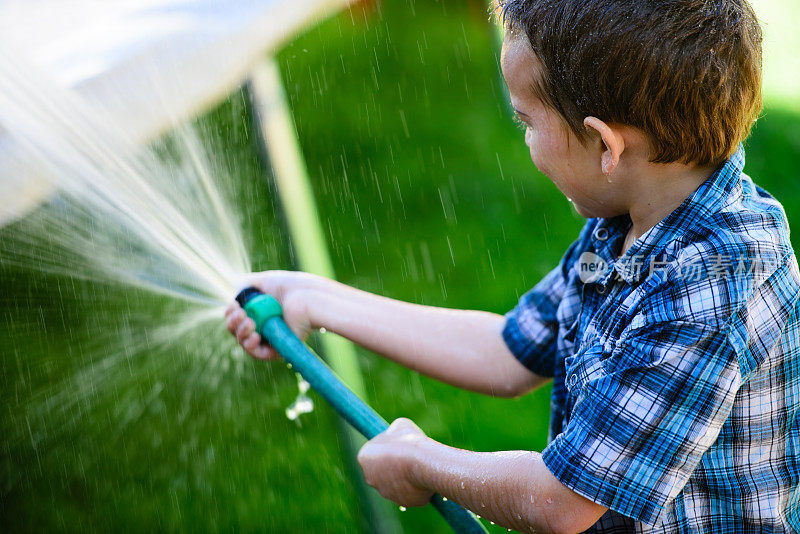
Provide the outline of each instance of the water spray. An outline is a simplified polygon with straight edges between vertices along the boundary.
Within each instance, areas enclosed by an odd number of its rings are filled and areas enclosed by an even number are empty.
[[[365,437],[371,439],[387,429],[389,425],[381,416],[365,403],[339,380],[334,374],[290,329],[282,317],[282,308],[275,298],[252,287],[244,288],[235,299],[255,323],[257,332],[274,347],[283,358],[309,383],[311,387],[333,407],[337,413]],[[430,500],[433,506],[458,534],[486,534],[486,530],[473,514],[452,501],[435,494]]]

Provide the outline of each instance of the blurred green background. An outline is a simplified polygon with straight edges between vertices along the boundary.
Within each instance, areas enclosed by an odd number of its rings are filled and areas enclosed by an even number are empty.
[[[41,274],[0,264],[1,309],[0,411],[0,530],[14,531],[266,530],[272,532],[352,532],[360,530],[359,510],[338,438],[335,416],[315,395],[317,409],[296,423],[287,420],[283,410],[296,396],[295,376],[280,364],[265,365],[245,359],[218,327],[177,346],[160,347],[147,336],[156,321],[169,326],[173,311],[169,303],[138,292]],[[328,20],[288,45],[278,57],[336,269],[342,282],[397,298],[426,304],[504,312],[558,260],[583,223],[553,185],[533,168],[520,132],[510,122],[498,65],[498,41],[481,2],[400,0],[359,6]],[[363,351],[360,355],[371,404],[386,418],[411,417],[431,436],[450,445],[476,450],[541,449],[545,446],[549,406],[548,388],[516,400],[495,399],[460,391],[414,374]],[[270,172],[257,155],[246,95],[239,91],[197,122],[214,154],[217,173],[231,176],[257,270],[292,266],[287,240],[267,178]],[[800,155],[800,114],[792,74],[768,77],[768,104],[747,147],[747,172],[782,201],[793,224],[800,224],[800,185],[796,170]],[[430,509],[397,513],[407,532],[449,532],[445,523]],[[793,41],[781,62],[766,65],[791,65],[798,52]],[[107,356],[119,353],[117,366],[102,367]]]

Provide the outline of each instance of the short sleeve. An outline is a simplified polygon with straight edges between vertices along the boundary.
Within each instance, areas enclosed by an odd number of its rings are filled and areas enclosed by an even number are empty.
[[[503,331],[503,338],[512,354],[524,365],[533,372],[541,376],[550,377],[554,376],[556,342],[558,323],[556,312],[565,291],[566,283],[561,265],[546,275],[536,286],[525,294],[515,308],[506,314],[506,321]]]
[[[715,441],[731,412],[741,381],[737,355],[726,333],[715,326],[685,321],[670,321],[645,325],[625,335],[609,354],[603,354],[603,346],[590,346],[575,358],[583,363],[567,366],[567,387],[574,404],[571,417],[564,429],[543,452],[543,462],[562,483],[576,492],[623,515],[650,525],[657,524],[661,515],[680,492],[706,452]]]

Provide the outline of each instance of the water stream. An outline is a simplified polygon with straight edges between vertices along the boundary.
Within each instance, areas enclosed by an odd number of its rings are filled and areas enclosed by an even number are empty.
[[[244,355],[222,328],[222,312],[237,291],[241,277],[252,270],[232,180],[218,169],[196,130],[181,125],[167,137],[145,148],[132,141],[124,130],[109,120],[98,103],[88,102],[63,89],[26,61],[3,50],[0,54],[0,126],[3,142],[16,144],[19,161],[36,160],[55,190],[48,200],[19,221],[0,229],[0,264],[105,285],[114,297],[152,294],[152,313],[100,318],[88,334],[92,341],[64,349],[63,354],[51,357],[66,357],[73,352],[81,352],[85,365],[22,401],[16,392],[0,392],[8,409],[13,412],[20,434],[7,438],[26,441],[35,449],[84,416],[88,407],[103,389],[117,395],[108,385],[137,372],[154,374],[171,361],[143,363],[139,354],[156,350],[164,354],[190,351],[197,359],[197,371],[213,382],[215,373],[244,363]],[[124,401],[125,413],[115,415],[120,425],[136,417],[163,391],[162,382],[147,391],[133,390]],[[292,420],[314,407],[301,384],[298,399],[286,412]],[[77,308],[102,309],[102,303],[89,302],[99,295],[93,292]],[[0,171],[1,180],[27,180],[27,176]]]

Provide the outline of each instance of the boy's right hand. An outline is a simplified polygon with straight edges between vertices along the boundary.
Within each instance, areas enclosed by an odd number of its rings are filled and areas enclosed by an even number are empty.
[[[282,271],[267,271],[248,275],[242,282],[241,287],[252,286],[276,298],[282,307],[284,320],[290,328],[301,340],[305,340],[314,327],[311,323],[308,312],[308,295],[331,281],[321,277],[302,272]],[[259,360],[272,360],[279,356],[273,347],[266,343],[262,344],[261,336],[255,332],[255,324],[235,301],[225,310],[226,327],[248,354]]]

